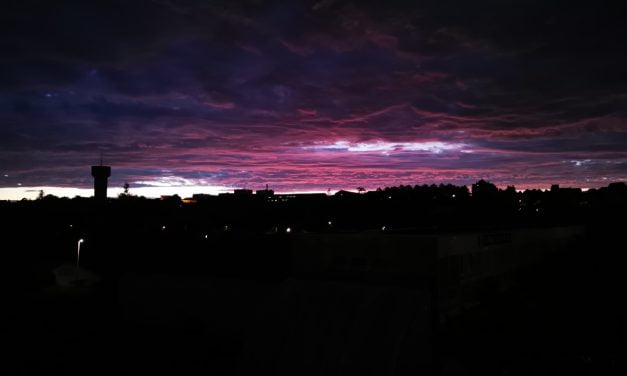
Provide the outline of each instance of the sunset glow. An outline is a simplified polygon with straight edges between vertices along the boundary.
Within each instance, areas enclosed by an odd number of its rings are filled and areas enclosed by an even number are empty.
[[[470,184],[482,178],[501,186],[514,184],[518,188],[547,188],[551,185],[596,187],[627,179],[627,142],[625,80],[624,27],[613,18],[613,13],[515,1],[512,5],[490,3],[490,12],[471,2],[460,2],[454,15],[434,4],[412,5],[393,1],[384,8],[360,2],[275,2],[262,6],[197,2],[137,1],[114,5],[98,1],[73,3],[60,7],[44,3],[36,7],[15,3],[0,18],[7,29],[2,39],[10,59],[2,61],[0,80],[0,199],[34,198],[40,189],[64,196],[91,195],[90,165],[99,164],[101,152],[106,164],[112,166],[109,195],[116,195],[127,181],[132,193],[144,195],[214,193],[240,188],[263,189],[267,184],[277,192],[318,191],[437,183]],[[47,20],[37,28],[25,27],[36,19]],[[593,39],[581,25],[582,19],[595,34]]]

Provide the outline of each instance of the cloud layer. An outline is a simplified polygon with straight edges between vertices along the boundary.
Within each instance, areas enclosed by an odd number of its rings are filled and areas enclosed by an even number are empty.
[[[0,187],[35,186],[90,187],[89,165],[99,161],[100,153],[113,168],[112,187],[128,181],[132,186],[189,185],[262,188],[267,182],[277,191],[303,191],[429,183],[469,184],[480,178],[521,187],[547,186],[552,183],[592,187],[627,178],[627,54],[623,44],[627,37],[626,7],[612,2],[483,1],[381,2],[328,0],[316,1],[73,1],[51,2],[24,0],[3,5],[0,26]]]

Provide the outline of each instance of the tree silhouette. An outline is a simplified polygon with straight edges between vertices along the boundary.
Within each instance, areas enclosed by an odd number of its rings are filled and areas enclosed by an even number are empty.
[[[119,198],[127,198],[131,197],[131,194],[129,192],[129,190],[130,186],[128,182],[125,182],[123,186],[123,192],[119,194]]]

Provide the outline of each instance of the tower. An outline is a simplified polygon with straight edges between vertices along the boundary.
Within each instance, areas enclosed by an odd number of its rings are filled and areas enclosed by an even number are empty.
[[[108,178],[111,174],[111,166],[105,166],[101,165],[91,167],[91,174],[94,178],[94,196],[96,200],[101,201],[105,201],[107,197],[107,182]]]

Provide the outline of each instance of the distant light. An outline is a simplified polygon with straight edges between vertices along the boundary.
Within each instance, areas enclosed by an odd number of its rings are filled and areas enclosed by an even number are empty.
[[[164,224],[161,228],[161,230],[165,231],[166,230],[166,226]]]
[[[9,175],[8,174],[4,174],[4,177],[9,177]]]
[[[455,198],[457,196],[454,194],[452,194],[452,198]]]
[[[392,196],[388,196],[388,199],[392,199]]]
[[[18,186],[22,186],[22,183],[17,183]]]
[[[331,226],[332,226],[332,221],[328,221],[328,225]]]
[[[383,226],[381,230],[384,231],[386,230],[386,226]]]
[[[224,231],[228,231],[229,230],[229,226],[227,225],[224,226]]]
[[[206,239],[208,239],[208,234],[205,234],[204,237]]]
[[[82,243],[84,242],[84,239],[80,238],[82,239],[78,239],[80,240],[77,242]]]
[[[68,225],[70,226],[68,227],[73,228],[73,225],[71,224]]]
[[[536,212],[539,212],[539,208],[536,208]]]
[[[291,233],[291,228],[289,227],[286,228],[286,233]]]

